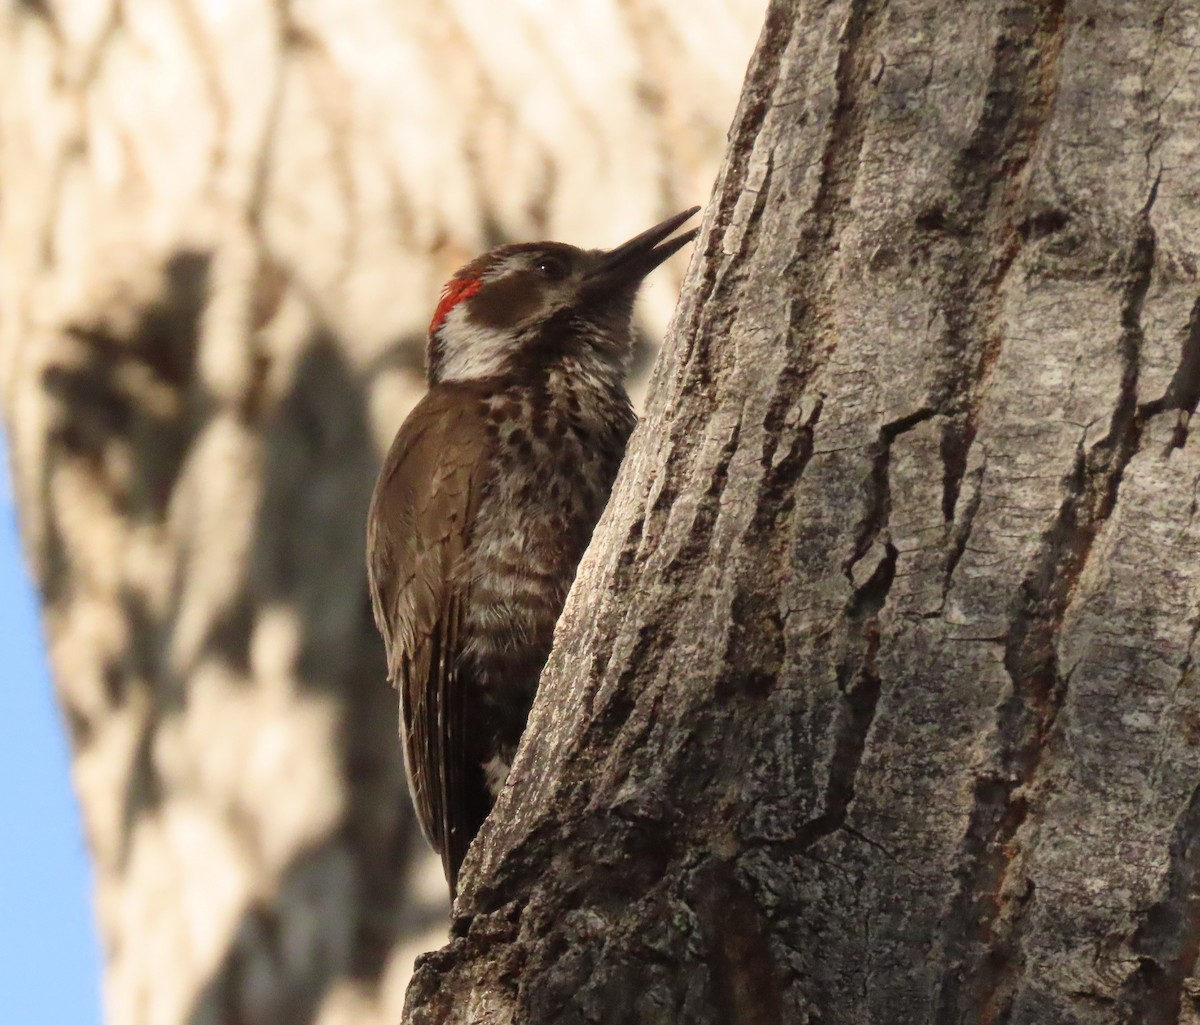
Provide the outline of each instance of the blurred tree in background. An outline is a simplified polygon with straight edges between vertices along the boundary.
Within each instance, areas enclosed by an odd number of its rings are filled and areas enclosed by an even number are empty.
[[[43,596],[52,663],[71,735],[75,778],[95,867],[108,1019],[115,1025],[325,1025],[397,1021],[414,954],[445,938],[444,885],[411,820],[396,737],[396,708],[365,594],[362,545],[364,512],[380,454],[419,392],[424,328],[444,277],[475,253],[507,239],[551,238],[606,246],[708,195],[762,11],[762,0],[596,0],[575,4],[466,0],[5,0],[0,9],[0,382],[24,539]],[[646,338],[658,337],[674,304],[677,280],[664,273],[642,304]]]

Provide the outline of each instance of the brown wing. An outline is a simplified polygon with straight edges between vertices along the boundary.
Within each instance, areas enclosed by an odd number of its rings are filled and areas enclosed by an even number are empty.
[[[466,584],[459,568],[474,516],[484,466],[485,433],[479,404],[464,388],[436,387],[418,404],[398,432],[376,484],[367,523],[367,566],[375,620],[386,644],[389,677],[400,692],[402,742],[410,790],[423,832],[441,856],[453,896],[460,863],[487,810],[487,798],[478,781],[480,767],[468,763],[465,730],[465,707],[472,681],[465,679],[459,639]]]

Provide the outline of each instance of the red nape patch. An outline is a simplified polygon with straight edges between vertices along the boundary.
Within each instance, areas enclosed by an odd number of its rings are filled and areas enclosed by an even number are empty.
[[[481,289],[481,281],[477,278],[469,277],[451,279],[444,288],[429,327],[429,333],[433,333],[444,323],[453,308],[463,301],[476,294]]]

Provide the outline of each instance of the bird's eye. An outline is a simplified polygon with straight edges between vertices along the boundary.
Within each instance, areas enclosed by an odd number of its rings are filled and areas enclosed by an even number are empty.
[[[541,274],[550,280],[557,281],[564,279],[569,274],[569,268],[566,262],[558,256],[546,255],[537,258],[533,267]]]

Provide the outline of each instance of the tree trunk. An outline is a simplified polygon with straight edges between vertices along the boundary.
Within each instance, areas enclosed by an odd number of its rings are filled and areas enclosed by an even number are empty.
[[[599,0],[546,15],[543,3],[460,0],[0,0],[0,385],[24,539],[43,597],[57,689],[71,730],[75,777],[94,861],[108,1020],[115,1025],[361,1025],[397,1021],[414,954],[445,938],[445,884],[412,825],[396,733],[397,709],[364,585],[363,522],[378,460],[418,392],[424,331],[442,281],[459,264],[500,240],[552,237],[586,245],[610,245],[708,194],[761,12],[761,0]],[[646,333],[663,329],[677,290],[661,280],[644,306]]]
[[[1085,1023],[1200,1022],[1200,690],[1192,658],[1200,623],[1200,451],[1188,433],[1200,389],[1199,195],[1193,182],[1200,129],[1200,9],[1194,3],[977,1],[948,6],[930,0],[772,3],[683,297],[650,388],[649,408],[572,593],[509,786],[466,862],[451,945],[422,960],[407,997],[407,1023],[511,1023]]]

